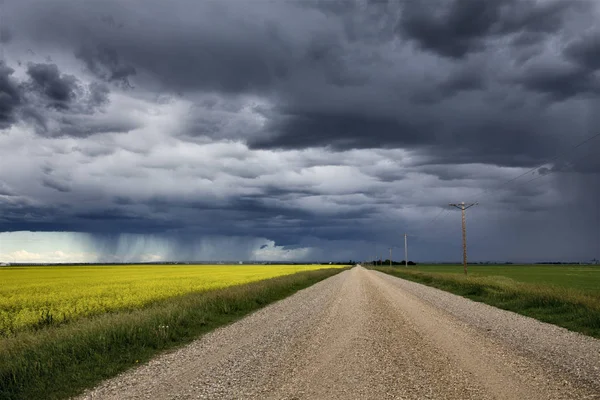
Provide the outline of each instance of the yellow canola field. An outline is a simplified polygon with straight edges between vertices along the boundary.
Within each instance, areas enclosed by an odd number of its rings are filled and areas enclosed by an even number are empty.
[[[5,336],[24,330],[47,324],[74,320],[81,317],[97,315],[113,311],[138,309],[160,300],[188,293],[222,288],[304,271],[333,267],[330,265],[136,265],[126,266],[5,267],[0,269],[0,336]]]

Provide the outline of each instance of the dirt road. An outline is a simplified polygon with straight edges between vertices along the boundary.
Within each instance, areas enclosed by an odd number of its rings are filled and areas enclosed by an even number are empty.
[[[315,285],[227,327],[220,329],[177,351],[160,357],[149,363],[103,384],[83,397],[92,399],[410,399],[600,399],[600,341],[481,304],[445,292],[357,267]]]

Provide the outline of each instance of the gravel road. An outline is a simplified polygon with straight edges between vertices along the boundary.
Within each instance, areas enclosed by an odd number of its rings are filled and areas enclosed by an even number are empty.
[[[357,267],[330,278],[255,313],[233,324],[215,331],[179,350],[159,357],[148,363],[104,383],[83,395],[82,399],[458,399],[600,399],[600,341],[435,289]]]

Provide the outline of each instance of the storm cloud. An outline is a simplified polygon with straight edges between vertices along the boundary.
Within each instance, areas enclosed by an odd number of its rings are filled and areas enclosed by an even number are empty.
[[[539,1],[533,0],[507,0],[489,1],[467,0],[427,0],[422,2],[405,1],[398,28],[402,35],[414,41],[423,49],[434,52],[444,57],[463,58],[474,52],[485,51],[490,41],[509,35],[518,34],[542,40],[545,35],[556,33],[564,28],[565,20],[570,12],[584,12],[593,7],[590,1],[566,0]]]
[[[261,259],[365,259],[400,243],[400,232],[413,232],[414,257],[421,260],[458,260],[457,215],[446,209],[449,201],[480,201],[481,205],[469,211],[475,260],[589,259],[600,256],[599,164],[597,155],[600,130],[600,36],[597,26],[600,8],[594,0],[285,1],[137,1],[6,0],[1,38],[4,59],[0,64],[0,223],[4,231],[62,232],[85,235],[86,243],[55,234],[60,251],[105,261],[112,251],[124,260],[150,259],[149,247],[160,246],[158,258]],[[244,251],[226,253],[231,243]],[[43,254],[23,247],[30,254]]]
[[[69,109],[69,103],[75,99],[77,87],[77,79],[73,76],[63,75],[61,76],[57,66],[54,64],[28,64],[27,73],[31,78],[33,90],[39,91],[41,95],[48,100],[49,106],[61,109]]]
[[[15,122],[17,109],[21,102],[21,97],[22,95],[17,83],[12,77],[15,70],[7,66],[6,66],[4,62],[0,62],[0,127],[5,128]]]

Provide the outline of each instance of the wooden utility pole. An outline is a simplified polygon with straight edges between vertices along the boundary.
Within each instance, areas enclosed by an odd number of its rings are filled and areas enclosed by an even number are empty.
[[[391,268],[392,265],[392,247],[389,248],[390,255],[390,259],[389,262]]]
[[[465,201],[457,204],[453,203],[448,204],[453,207],[455,207],[461,210],[462,214],[462,228],[463,250],[463,260],[464,274],[467,275],[467,255],[466,232],[466,219],[465,210],[479,203],[475,203],[465,204]]]
[[[408,255],[407,242],[407,238],[408,234],[405,233],[404,236],[404,240],[405,258],[405,267],[409,266],[408,265]]]

